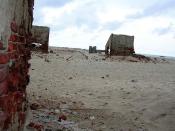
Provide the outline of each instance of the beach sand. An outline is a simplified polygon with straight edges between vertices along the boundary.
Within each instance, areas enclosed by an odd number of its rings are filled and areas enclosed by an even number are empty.
[[[27,92],[29,104],[36,103],[40,104],[42,108],[55,109],[55,110],[59,108],[78,112],[77,116],[81,116],[75,119],[75,118],[68,117],[68,119],[76,121],[78,124],[79,129],[99,131],[175,131],[175,61],[161,57],[159,58],[152,58],[152,61],[141,61],[136,58],[129,56],[130,57],[114,56],[108,59],[103,53],[89,54],[88,51],[80,49],[62,48],[50,48],[53,52],[47,54],[43,54],[35,52],[32,53],[31,66],[30,72],[31,80],[29,85],[27,88]]]

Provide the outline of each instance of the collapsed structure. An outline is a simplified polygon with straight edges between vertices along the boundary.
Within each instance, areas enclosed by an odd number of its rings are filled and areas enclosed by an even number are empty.
[[[105,54],[108,55],[123,55],[121,56],[125,55],[124,56],[133,54],[135,53],[134,48],[134,36],[121,35],[111,34],[106,44],[105,49]]]
[[[43,52],[44,53],[48,53],[49,41],[49,34],[50,30],[49,27],[39,26],[34,25],[33,27],[32,25],[32,40],[33,44],[32,49],[37,50],[39,50]]]
[[[0,0],[0,57],[0,130],[5,130],[14,131],[22,129],[25,119],[27,107],[26,105],[27,101],[26,98],[26,87],[29,82],[29,77],[28,73],[30,65],[28,61],[31,57],[31,53],[29,47],[32,42],[31,36],[32,37],[31,31],[33,19],[33,12],[34,0]]]

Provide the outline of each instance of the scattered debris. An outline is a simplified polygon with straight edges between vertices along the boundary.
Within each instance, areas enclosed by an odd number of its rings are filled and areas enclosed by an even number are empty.
[[[68,61],[74,56],[71,56],[67,58],[66,61]]]
[[[55,113],[58,114],[61,112],[60,109],[55,109]]]
[[[109,74],[107,74],[106,77],[109,77]]]
[[[41,55],[36,55],[40,58],[43,58],[43,56]]]
[[[134,62],[139,62],[136,60],[129,60],[127,61]]]
[[[105,59],[107,58],[102,58],[103,61],[107,60]]]
[[[131,82],[139,82],[136,80],[131,80]]]
[[[61,104],[67,104],[67,102],[63,101],[61,101]]]
[[[32,122],[31,122],[27,125],[27,129],[36,129],[38,131],[42,131],[44,128],[44,126],[40,124]]]
[[[50,112],[49,110],[43,109],[44,110],[40,110],[32,111],[32,116],[33,116],[30,121],[30,122],[26,127],[27,129],[31,129],[39,131],[44,131],[49,130],[53,131],[58,130],[56,131],[61,130],[59,131],[68,130],[73,131],[78,128],[76,123],[71,121],[66,120],[68,119],[66,115],[61,114],[57,114],[61,112],[55,113],[57,112]],[[58,116],[60,117],[57,117]]]
[[[71,80],[74,78],[72,77],[67,78],[70,80]]]
[[[147,57],[143,55],[137,54],[133,54],[132,56],[139,59],[140,61],[144,61],[147,62],[151,61],[151,58],[149,57]]]
[[[94,120],[96,118],[94,116],[90,116],[90,120]]]
[[[127,95],[128,93],[128,95],[132,93],[130,92],[126,92]]]
[[[59,120],[61,123],[62,120],[66,121],[67,119],[68,118],[64,115],[60,115],[59,118],[58,122]]]
[[[54,51],[52,50],[50,50],[50,53],[54,53]]]
[[[92,93],[87,94],[90,96],[91,96],[94,94]]]
[[[84,52],[79,51],[78,52],[84,56],[86,60],[88,60],[88,56],[83,53]]]
[[[37,110],[39,107],[40,106],[36,103],[34,103],[30,105],[30,109],[33,110]]]
[[[51,61],[47,58],[45,58],[45,62],[49,62]]]
[[[101,106],[105,106],[108,105],[108,102],[106,102]]]

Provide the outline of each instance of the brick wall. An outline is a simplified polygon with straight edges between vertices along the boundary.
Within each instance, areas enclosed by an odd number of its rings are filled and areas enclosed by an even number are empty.
[[[26,87],[29,82],[29,77],[28,73],[30,65],[28,61],[31,57],[29,46],[31,43],[31,30],[33,18],[33,10],[34,0],[0,0],[0,57],[0,130],[17,130],[22,128],[25,120],[27,106],[26,105],[27,102],[26,97],[26,90],[25,92]]]

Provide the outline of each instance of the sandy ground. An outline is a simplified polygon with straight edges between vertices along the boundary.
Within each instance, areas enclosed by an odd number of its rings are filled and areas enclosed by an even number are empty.
[[[31,77],[30,83],[27,89],[29,99],[29,103],[40,103],[44,108],[55,109],[61,108],[73,110],[78,112],[80,117],[76,119],[79,129],[84,129],[102,131],[175,131],[175,61],[171,60],[165,60],[165,58],[155,58],[156,61],[146,62],[141,61],[137,62],[136,58],[128,57],[119,57],[105,58],[105,55],[101,54],[89,54],[86,50],[62,48],[52,48],[53,52],[54,53],[44,54],[33,52],[32,56],[30,73]],[[67,118],[71,120],[71,117]],[[86,120],[90,119],[90,121]]]

